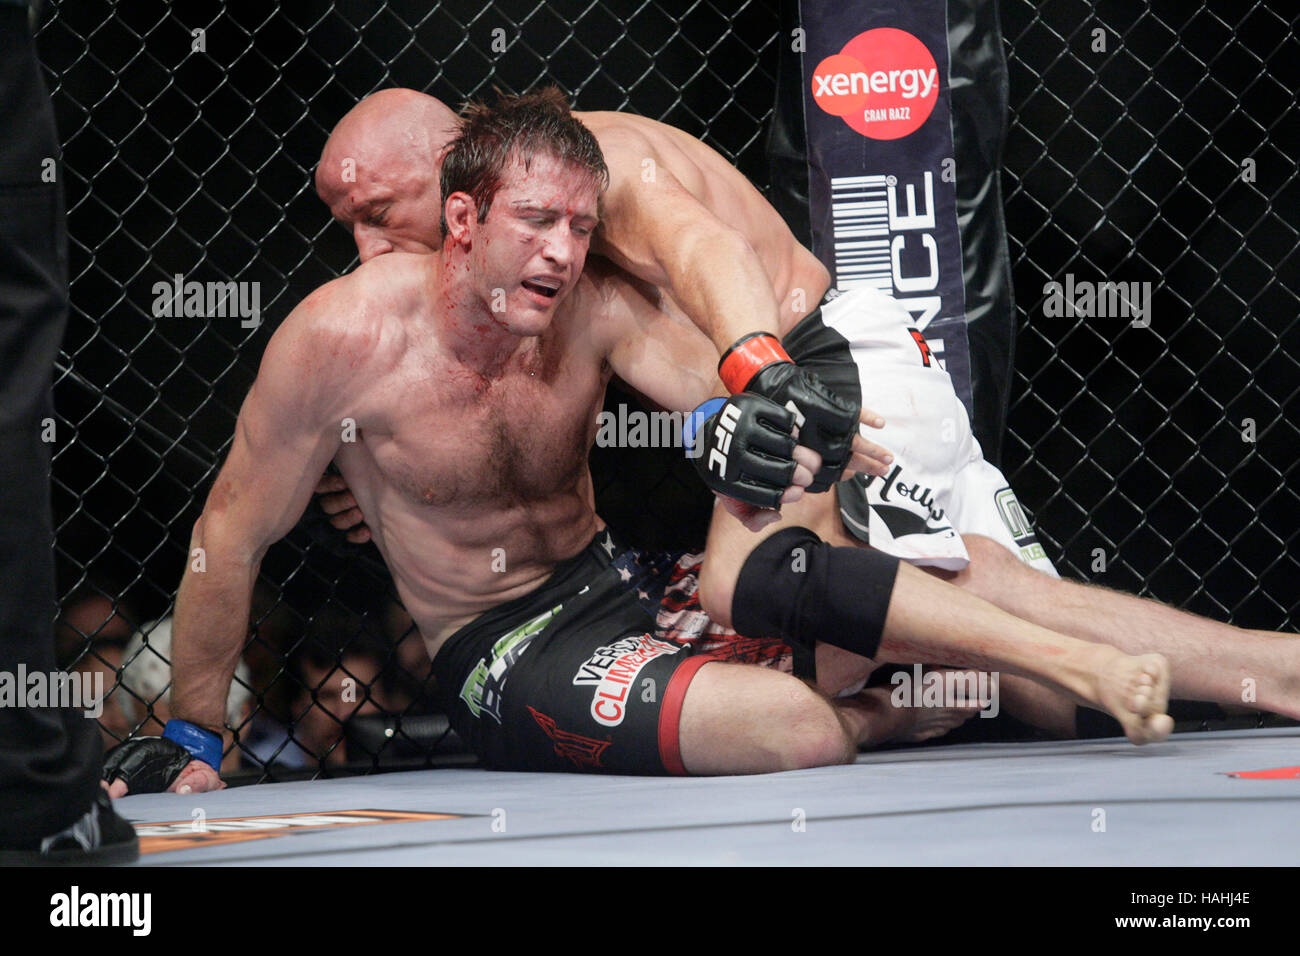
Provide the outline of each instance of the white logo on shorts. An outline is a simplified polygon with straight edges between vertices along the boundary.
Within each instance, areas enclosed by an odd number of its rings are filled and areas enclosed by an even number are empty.
[[[598,648],[595,654],[581,665],[572,682],[574,686],[596,684],[590,714],[597,723],[608,727],[619,726],[624,719],[628,694],[642,668],[652,660],[660,656],[677,653],[681,648],[643,634],[621,639],[606,647]]]

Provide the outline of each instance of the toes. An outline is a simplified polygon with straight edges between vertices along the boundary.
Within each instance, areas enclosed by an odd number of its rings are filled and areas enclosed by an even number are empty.
[[[1143,745],[1149,741],[1148,731],[1143,721],[1130,719],[1121,722],[1125,735],[1132,744],[1139,746]]]
[[[1155,658],[1151,665],[1153,669],[1153,704],[1157,713],[1164,713],[1168,708],[1171,678],[1168,662],[1164,657],[1155,654]]]
[[[1137,687],[1135,691],[1133,710],[1143,717],[1164,714],[1168,706],[1169,684],[1169,671],[1167,662],[1161,655],[1145,655],[1142,660],[1140,672],[1137,679]]]
[[[1160,713],[1141,720],[1134,721],[1124,724],[1125,733],[1129,740],[1136,745],[1141,745],[1164,740],[1172,733],[1174,726],[1173,719],[1166,714]]]
[[[1166,739],[1172,732],[1174,728],[1174,721],[1169,715],[1161,713],[1152,718],[1148,722],[1148,730],[1150,734],[1150,740],[1155,741]]]

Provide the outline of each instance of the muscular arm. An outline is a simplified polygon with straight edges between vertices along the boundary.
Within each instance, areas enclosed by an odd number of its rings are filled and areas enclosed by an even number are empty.
[[[607,337],[606,357],[615,373],[629,385],[663,408],[686,413],[710,397],[728,394],[715,372],[716,353],[709,341],[697,332],[676,322],[659,309],[654,291],[614,270],[598,273],[603,293],[604,316],[598,326]],[[588,265],[589,274],[596,272],[595,266]]]
[[[339,396],[346,393],[349,355],[357,351],[360,335],[326,325],[325,307],[332,299],[329,286],[308,297],[287,319],[269,342],[256,380],[241,409],[231,450],[216,480],[193,531],[189,561],[178,592],[174,626],[172,708],[175,716],[221,733],[228,689],[247,631],[252,588],[267,548],[290,530],[306,506],[315,483],[339,444]]]
[[[689,412],[709,397],[729,394],[714,372],[713,351],[709,343],[698,334],[672,320],[658,308],[654,290],[616,270],[601,270],[589,263],[588,271],[603,294],[602,319],[596,326],[607,337],[605,356],[616,374],[653,401],[670,410]],[[884,448],[855,435],[852,448],[853,454],[845,474],[860,472],[883,476],[892,457]],[[787,502],[799,499],[794,489],[808,486],[821,461],[806,448],[796,448],[795,459],[800,466],[784,498]],[[751,523],[749,514],[728,505],[729,509],[755,530],[763,522]],[[864,409],[861,423],[879,427],[883,422]]]
[[[597,327],[609,338],[606,357],[617,376],[664,408],[688,414],[707,398],[729,394],[714,372],[714,352],[710,343],[696,332],[677,323],[658,309],[652,291],[614,271],[598,280],[604,296],[602,317]],[[796,448],[793,456],[798,465],[791,477],[792,484],[781,494],[783,503],[798,500],[819,464],[819,458],[806,448]],[[765,512],[719,493],[723,506],[754,532],[779,517],[776,511]]]
[[[650,139],[630,130],[600,138],[613,177],[605,199],[599,238],[602,252],[644,281],[665,284],[672,297],[715,346],[715,359],[741,337],[758,330],[778,334],[779,304],[761,260],[744,235],[721,221],[673,175]]]

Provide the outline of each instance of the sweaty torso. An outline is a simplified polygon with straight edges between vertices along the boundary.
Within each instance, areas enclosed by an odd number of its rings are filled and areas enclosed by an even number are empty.
[[[783,219],[746,178],[713,149],[685,132],[647,118],[616,112],[574,113],[598,138],[611,173],[610,193],[618,189],[620,177],[640,177],[647,168],[647,159],[670,172],[693,196],[720,220],[746,237],[764,266],[784,318],[782,332],[816,307],[829,286],[829,273],[816,257],[797,241]],[[630,237],[620,237],[616,231],[601,230],[592,248],[645,281],[667,289],[671,284],[656,261]]]
[[[548,576],[556,563],[578,553],[601,526],[595,514],[587,456],[609,372],[584,330],[591,294],[580,285],[559,308],[549,330],[493,374],[483,374],[458,361],[437,337],[424,284],[438,257],[394,254],[376,259],[356,287],[368,310],[384,303],[355,404],[355,440],[342,442],[336,460],[369,525],[405,605],[434,654],[445,637],[489,608],[533,590]]]

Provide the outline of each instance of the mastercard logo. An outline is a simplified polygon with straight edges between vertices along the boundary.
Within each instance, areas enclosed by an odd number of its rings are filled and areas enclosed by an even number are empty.
[[[815,103],[826,113],[843,118],[852,129],[869,138],[883,140],[901,138],[915,131],[930,117],[938,98],[939,79],[936,61],[924,44],[909,32],[893,28],[878,28],[861,33],[848,42],[840,53],[825,58],[814,71],[811,90]]]

